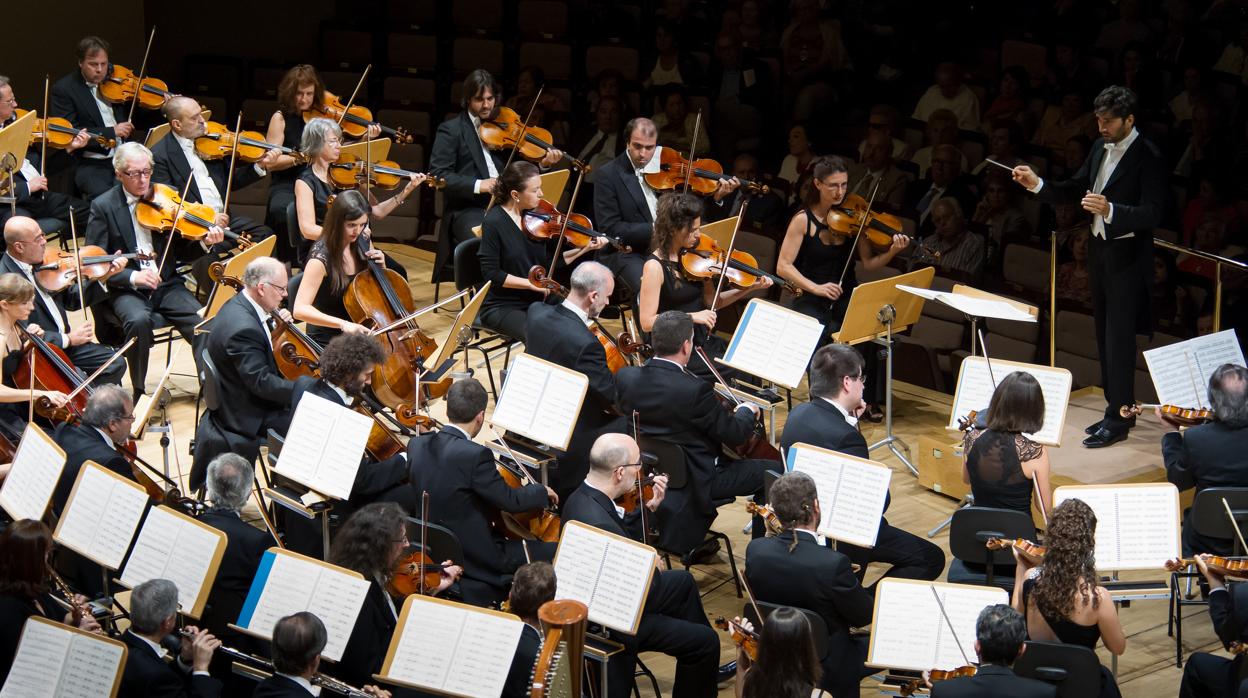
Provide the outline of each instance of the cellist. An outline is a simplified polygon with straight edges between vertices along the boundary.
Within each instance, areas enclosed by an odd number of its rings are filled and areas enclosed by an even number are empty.
[[[34,307],[35,288],[32,283],[15,273],[0,274],[0,336],[4,342],[4,352],[0,359],[0,428],[15,436],[22,434],[27,423],[28,403],[32,396],[32,391],[17,388],[14,378],[23,360],[23,350],[24,338],[20,326],[24,327]],[[35,390],[32,397],[46,397],[58,406],[65,404],[67,396],[62,392]],[[36,326],[32,334],[42,335],[44,331]]]

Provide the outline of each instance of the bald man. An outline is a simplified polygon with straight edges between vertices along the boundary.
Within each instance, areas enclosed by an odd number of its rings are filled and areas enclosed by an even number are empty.
[[[89,376],[112,357],[115,349],[96,343],[93,324],[87,321],[75,328],[71,328],[66,308],[79,311],[82,307],[81,300],[85,300],[88,306],[104,297],[102,283],[126,266],[126,259],[117,259],[111,264],[107,275],[97,283],[87,283],[80,296],[77,283],[59,292],[49,292],[38,281],[32,270],[42,264],[46,247],[46,237],[35,219],[24,216],[14,216],[4,224],[5,253],[0,258],[0,273],[17,273],[33,283],[37,291],[32,312],[28,320],[28,326],[35,325],[43,329],[45,341],[64,350],[74,365]],[[119,359],[112,362],[106,370],[96,379],[97,383],[119,383],[124,375],[126,365],[124,360]]]

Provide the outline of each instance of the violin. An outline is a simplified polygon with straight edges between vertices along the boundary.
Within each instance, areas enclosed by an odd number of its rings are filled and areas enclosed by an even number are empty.
[[[624,509],[626,514],[637,510],[641,503],[653,499],[653,484],[657,474],[652,474],[635,480],[632,488],[614,500],[617,505]]]
[[[549,130],[526,124],[514,110],[504,106],[499,108],[493,118],[483,120],[478,130],[479,139],[488,149],[495,150],[515,148],[519,155],[530,161],[538,161],[545,157],[548,151],[554,148],[552,144],[553,138]],[[589,166],[565,153],[564,158],[580,171],[586,172],[590,170]]]
[[[761,517],[764,521],[766,528],[766,532],[768,536],[774,536],[783,532],[783,526],[774,511],[769,505],[763,504],[758,504],[750,500],[746,505],[748,513]]]
[[[560,516],[547,508],[525,512],[513,513],[497,511],[492,525],[507,538],[515,540],[533,539],[545,542],[557,542],[560,536],[561,522]],[[507,486],[513,489],[518,489],[534,482],[520,464],[497,459],[496,464],[497,471]],[[506,525],[508,519],[523,530],[524,534],[517,532],[513,526]]]
[[[136,482],[142,486],[150,498],[157,504],[165,504],[191,516],[197,515],[203,508],[202,503],[192,498],[183,496],[176,484],[166,478],[150,464],[137,455],[137,443],[131,438],[124,444],[115,444],[115,450],[130,464],[132,476]],[[157,483],[148,472],[159,474],[166,481],[167,487]]]
[[[944,670],[934,669],[929,672],[928,682],[935,682],[957,678],[970,677],[975,676],[977,672],[977,667],[968,665],[949,670]],[[901,687],[901,695],[907,697],[912,695],[925,685],[923,679],[916,679]]]
[[[1228,557],[1204,554],[1203,557],[1206,567],[1213,573],[1224,577],[1229,576],[1233,577],[1248,578],[1248,559],[1236,559]],[[1178,558],[1166,562],[1164,566],[1167,571],[1174,572],[1180,571],[1188,567],[1193,567],[1197,564],[1195,558]]]
[[[619,250],[625,246],[618,238],[612,238],[595,231],[591,221],[586,215],[574,213],[568,214],[562,213],[551,203],[542,198],[536,208],[525,211],[523,215],[524,231],[529,238],[537,241],[555,238],[563,230],[565,242],[576,248],[586,248],[594,238],[602,238]],[[565,229],[564,222],[566,217],[567,224]]]
[[[1000,550],[1008,547],[1012,547],[1033,561],[1039,562],[1043,558],[1047,551],[1046,547],[1025,539],[1020,538],[1012,539],[1004,539],[992,537],[985,542],[985,546],[990,550]]]
[[[112,64],[110,73],[98,86],[99,95],[111,103],[121,103],[132,101],[138,94],[138,105],[146,109],[160,109],[171,97],[178,96],[170,91],[164,81],[150,77],[145,77],[140,81],[138,75],[131,70],[120,65]]]
[[[838,206],[833,206],[825,217],[825,221],[834,239],[842,241],[854,236],[861,227],[864,235],[875,250],[887,250],[893,243],[893,235],[904,235],[902,221],[898,216],[871,210],[868,203],[861,195],[851,194]]]
[[[1124,418],[1131,418],[1139,415],[1145,410],[1155,408],[1172,421],[1184,426],[1195,426],[1216,420],[1216,414],[1212,409],[1198,408],[1186,408],[1173,405],[1159,404],[1136,404],[1120,407],[1120,415]]]
[[[754,631],[746,629],[740,625],[721,616],[716,618],[714,622],[715,627],[729,633],[734,643],[744,651],[751,661],[757,661],[758,655],[758,634]]]
[[[958,430],[962,432],[968,432],[975,428],[978,416],[978,410],[971,410],[964,416],[958,418]]]
[[[345,134],[355,139],[360,139],[366,135],[370,126],[377,124],[381,132],[396,142],[406,144],[412,143],[413,139],[402,127],[392,128],[374,122],[372,112],[367,108],[358,104],[352,104],[349,108],[334,94],[326,90],[323,94],[320,106],[314,104],[312,108],[303,112],[303,118],[305,123],[315,118],[328,118],[339,124]]]
[[[681,250],[680,261],[684,273],[692,280],[705,280],[713,278],[722,273],[726,273],[726,280],[735,287],[743,289],[750,289],[761,282],[762,277],[770,278],[774,285],[781,286],[795,295],[801,295],[801,289],[780,277],[761,270],[755,257],[749,253],[739,249],[734,249],[726,267],[724,263],[725,251],[709,236],[700,234],[697,245],[693,248]]]
[[[36,118],[31,135],[31,145],[46,141],[48,146],[59,149],[63,149],[69,146],[80,131],[86,130],[91,139],[103,147],[111,149],[116,146],[116,140],[97,131],[76,128],[66,119],[57,117]],[[20,118],[26,114],[29,110],[17,109],[16,116]]]
[[[391,578],[387,584],[387,589],[392,596],[401,598],[420,593],[423,588],[425,595],[433,595],[441,581],[441,574],[445,569],[445,565],[434,563],[427,553],[418,547],[414,547],[398,560],[392,572]]]
[[[135,216],[139,224],[148,229],[163,232],[177,231],[184,239],[195,241],[202,240],[215,225],[216,211],[206,204],[189,202],[183,200],[178,192],[164,184],[154,183],[147,197],[139,199],[135,209]],[[254,244],[246,234],[240,234],[228,229],[223,229],[226,238],[233,240],[242,249]],[[176,213],[177,221],[173,220]]]
[[[328,172],[330,183],[339,189],[348,189],[363,185],[366,179],[370,187],[385,189],[393,189],[408,181],[412,175],[421,174],[399,168],[397,162],[386,160],[369,165],[367,160],[344,151],[335,162],[329,165]],[[441,189],[446,185],[445,179],[429,175],[421,183],[435,189]]]
[[[717,161],[708,158],[698,159],[690,163],[675,149],[663,147],[660,153],[660,168],[658,172],[644,174],[646,181],[656,191],[671,190],[683,186],[687,178],[689,183],[689,189],[699,194],[706,195],[714,194],[721,180],[731,179],[732,175],[725,174],[722,167]],[[749,180],[739,180],[741,187],[755,194],[767,194],[770,190],[766,184]]]
[[[295,158],[297,163],[306,163],[308,159],[304,154],[295,149],[266,142],[264,135],[255,131],[241,131],[237,133],[230,131],[228,127],[218,122],[208,121],[205,135],[197,137],[194,142],[195,151],[202,160],[213,160],[229,157],[237,141],[237,158],[243,162],[254,163],[260,160],[269,150],[277,150],[281,153]]]
[[[613,374],[631,363],[632,358],[649,349],[648,345],[636,342],[626,333],[621,333],[614,342],[596,320],[587,327],[603,347],[608,368]],[[561,298],[566,298],[570,291],[557,281],[547,276],[544,267],[536,265],[529,270],[528,280],[534,285],[544,289]]]
[[[80,247],[77,263],[73,253],[50,248],[46,249],[43,263],[33,269],[38,283],[46,290],[53,293],[67,288],[78,280],[80,269],[82,278],[88,281],[101,280],[108,276],[111,264],[115,259],[140,260],[153,260],[155,255],[147,253],[133,253],[110,255],[102,248],[92,245]]]

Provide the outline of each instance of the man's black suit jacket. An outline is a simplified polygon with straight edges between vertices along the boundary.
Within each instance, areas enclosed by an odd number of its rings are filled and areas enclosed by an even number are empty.
[[[42,299],[36,296],[33,310],[27,322],[37,324],[45,331],[44,340],[58,347],[62,347],[62,336],[57,330],[57,324],[51,313],[52,309],[47,308]],[[71,328],[65,309],[80,310],[79,294],[76,283],[63,291],[49,294],[52,298],[55,308],[66,328]],[[15,273],[27,278],[15,260],[6,252],[0,259],[0,273]],[[83,289],[83,297],[89,307],[105,294],[98,284],[89,283]]]
[[[480,139],[468,113],[464,111],[440,124],[436,132],[429,159],[430,173],[447,180],[443,191],[449,211],[470,207],[483,208],[489,203],[489,192],[473,193],[476,181],[490,178]],[[505,162],[498,153],[491,151],[490,156],[494,158],[496,169],[501,175]]]
[[[91,94],[90,89],[82,77],[81,72],[76,69],[55,82],[51,88],[49,112],[53,117],[62,117],[78,128],[86,128],[112,139],[116,137],[115,128],[105,126],[97,102]],[[126,122],[129,107],[128,103],[112,104],[113,113],[116,123]],[[109,152],[92,138],[83,150],[103,154]]]
[[[175,665],[165,663],[144,640],[127,631],[121,638],[128,648],[127,658],[118,697],[123,698],[180,698],[184,697],[215,698],[221,694],[222,684],[217,679],[203,675],[183,675]]]
[[[491,530],[490,519],[494,511],[521,512],[543,508],[548,500],[545,488],[536,483],[513,489],[507,485],[497,471],[492,451],[470,440],[455,428],[449,428],[412,438],[408,444],[409,482],[419,502],[421,492],[428,491],[430,496],[429,520],[453,531],[463,547],[465,560],[457,561],[463,566],[465,576],[502,591],[505,577],[514,573],[515,569],[506,569],[503,537]]]
[[[88,460],[93,461],[125,478],[134,480],[130,465],[116,449],[108,444],[105,437],[95,428],[84,424],[73,424],[66,422],[58,425],[53,433],[53,439],[66,454],[66,462],[52,498],[52,512],[60,517],[82,465]]]
[[[1182,491],[1193,487],[1198,491],[1210,487],[1248,487],[1248,428],[1233,429],[1221,422],[1214,422],[1190,428],[1181,433],[1177,431],[1166,433],[1162,438],[1162,451],[1168,480]]]
[[[608,164],[599,169],[594,188],[594,218],[600,231],[606,236],[620,239],[637,253],[644,254],[648,251],[653,225],[653,220],[634,167],[626,149]]]
[[[300,685],[286,677],[275,674],[260,682],[253,693],[251,698],[310,698],[314,695]]]
[[[57,149],[51,149],[47,154],[46,168],[44,174],[50,177],[70,167],[76,163],[76,156]],[[19,166],[13,173],[16,203],[17,208],[21,209],[33,199],[26,179]],[[42,157],[41,149],[34,147],[27,149],[26,160],[37,169],[39,169]],[[36,192],[36,196],[42,192]]]
[[[810,401],[795,408],[786,421],[780,440],[781,448],[787,454],[795,443],[802,443],[865,459],[869,459],[869,450],[865,439],[859,430],[850,424],[836,407],[823,398],[813,396]],[[886,498],[885,511],[891,501],[891,494]]]
[[[510,670],[502,692],[502,698],[530,698],[529,686],[535,664],[539,655],[543,638],[532,626],[525,624],[513,658]]]
[[[641,541],[641,534],[639,510],[621,517],[612,502],[606,494],[582,481],[578,488],[571,494],[561,508],[562,520],[565,524],[570,521],[577,521],[604,531],[635,540]]]
[[[220,637],[230,623],[236,622],[264,552],[277,544],[270,534],[243,521],[236,512],[212,510],[200,515],[200,521],[226,534],[227,545],[208,599],[208,608],[205,613],[204,624]]]
[[[101,247],[111,254],[119,250],[124,253],[138,253],[137,239],[123,187],[118,184],[93,200],[90,209],[90,215],[85,236],[87,244]],[[202,256],[203,251],[197,243],[182,241],[180,237],[160,268],[161,285],[185,283],[183,277],[175,272],[179,264]],[[120,272],[109,278],[107,284],[110,289],[129,290],[133,288],[130,281],[132,275],[139,267],[138,263],[132,261]],[[170,235],[154,231],[151,235],[156,264],[161,264],[166,244],[170,244]]]
[[[267,326],[262,322],[243,291],[236,295],[224,304],[212,321],[207,344],[207,351],[220,377],[221,409],[213,411],[212,416],[217,425],[227,431],[246,437],[258,438],[263,436],[269,427],[282,426],[294,387],[293,382],[283,377],[276,364]]]
[[[1012,698],[1054,698],[1057,694],[1056,686],[1039,680],[1016,676],[1011,669],[1002,666],[986,664],[979,667],[975,676],[952,679],[933,683],[931,694],[934,698],[994,698],[1005,696]]]
[[[154,158],[153,182],[167,185],[180,192],[184,190],[192,174],[191,166],[175,135],[171,132],[151,148]],[[229,165],[227,159],[203,161],[223,201],[226,197]],[[233,189],[241,189],[261,179],[263,175],[259,174],[253,164],[242,163],[234,168]],[[197,182],[187,190],[186,201],[193,203],[202,203],[203,199]]]

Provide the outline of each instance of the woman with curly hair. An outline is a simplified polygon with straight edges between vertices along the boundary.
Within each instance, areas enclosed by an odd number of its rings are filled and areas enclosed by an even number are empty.
[[[397,625],[398,612],[404,600],[392,598],[386,588],[397,562],[412,546],[407,535],[407,522],[404,510],[397,503],[386,502],[367,505],[358,510],[342,525],[333,542],[329,562],[361,574],[371,583],[341,660],[330,673],[345,682],[358,686],[372,682],[374,674],[379,673],[392,635]],[[462,573],[462,569],[448,560],[443,562],[444,568],[438,588],[429,592],[433,596],[450,587]]]
[[[1086,503],[1077,498],[1063,502],[1053,510],[1045,540],[1047,549],[1041,566],[1035,567],[1025,557],[1016,553],[1018,559],[1012,605],[1026,618],[1029,638],[1033,640],[1077,644],[1094,650],[1099,640],[1103,640],[1106,648],[1115,655],[1121,655],[1126,649],[1126,638],[1107,588],[1097,585],[1098,577],[1095,567],[1095,541],[1096,515]],[[1121,695],[1112,674],[1102,666],[1101,698],[1114,698]]]

